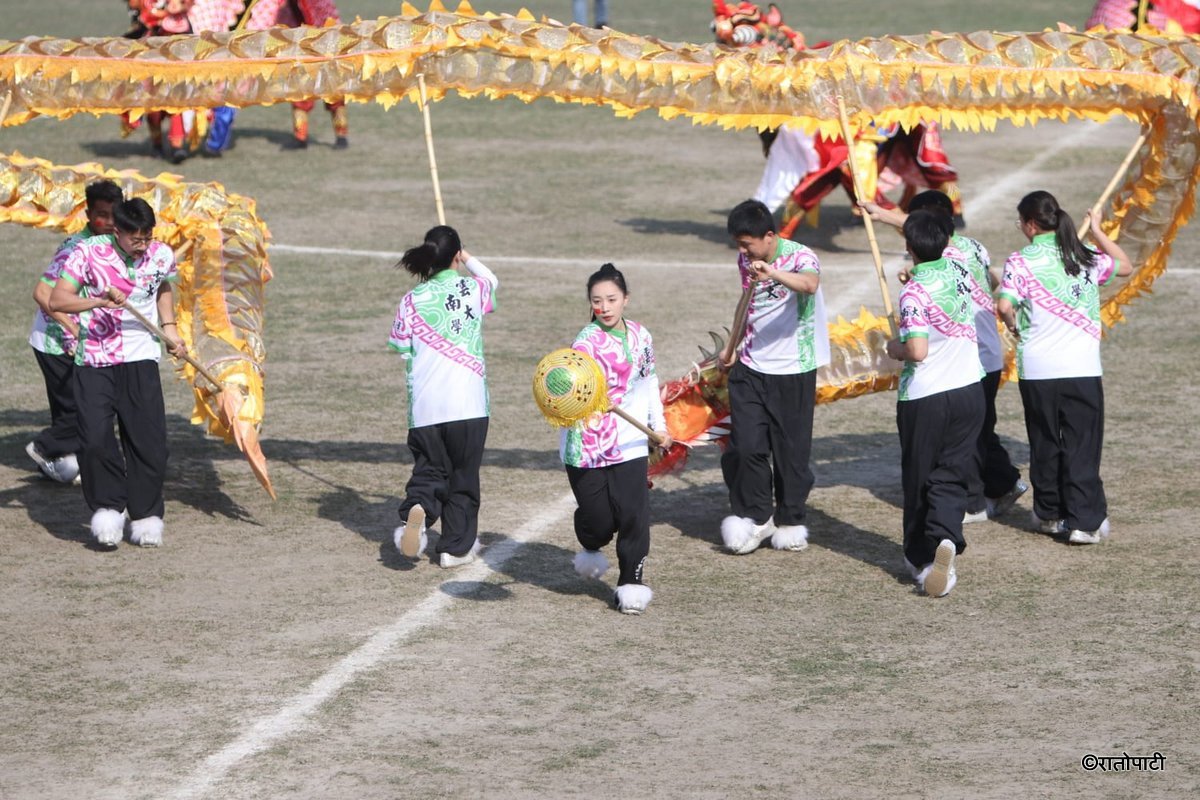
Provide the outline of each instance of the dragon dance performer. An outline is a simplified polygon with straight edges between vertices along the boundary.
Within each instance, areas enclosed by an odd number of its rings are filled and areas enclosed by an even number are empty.
[[[450,226],[437,226],[426,232],[423,243],[406,251],[399,264],[421,282],[399,302],[388,345],[407,361],[409,425],[407,443],[415,462],[398,512],[403,523],[393,533],[396,548],[406,557],[417,558],[426,550],[426,526],[442,519],[442,532],[436,548],[442,569],[473,563],[481,547],[478,537],[478,516],[480,501],[480,471],[489,424],[490,408],[482,339],[483,317],[493,311],[498,279],[486,266],[463,249],[459,234]],[[464,267],[470,275],[462,275],[457,268]]]
[[[75,351],[79,337],[78,318],[50,310],[50,296],[61,275],[63,265],[78,243],[91,237],[113,234],[113,209],[124,200],[121,188],[109,179],[90,183],[85,190],[87,223],[83,229],[63,242],[36,285],[33,296],[38,306],[29,339],[45,382],[52,424],[27,445],[26,452],[44,474],[52,480],[67,483],[80,480],[76,454],[80,448],[73,374]]]
[[[1035,530],[1052,535],[1066,534],[1072,544],[1098,544],[1109,532],[1106,498],[1099,472],[1104,432],[1104,404],[1100,350],[1101,334],[1099,287],[1134,271],[1126,252],[1103,233],[1098,216],[1089,212],[1086,221],[1100,252],[1083,245],[1069,216],[1049,192],[1035,190],[1018,203],[1019,227],[1031,244],[1006,259],[996,312],[1018,338],[1018,375],[1030,448],[1030,479],[1033,486],[1033,522]]]
[[[966,283],[960,278],[962,266],[944,258],[953,228],[945,217],[929,210],[916,210],[904,221],[903,232],[914,265],[899,299],[899,337],[887,343],[888,356],[904,362],[897,400],[897,426],[900,440],[903,495],[903,546],[906,563],[922,591],[933,598],[947,595],[956,583],[955,557],[966,549],[962,526],[968,501],[968,486],[984,412],[981,365],[976,340],[973,304]]]
[[[816,255],[810,248],[778,236],[771,211],[759,201],[747,200],[732,209],[726,226],[739,251],[738,266],[744,292],[752,291],[744,323],[737,317],[720,359],[729,370],[728,388],[732,419],[731,445],[721,459],[733,514],[722,520],[721,533],[726,548],[734,554],[750,554],[769,538],[774,549],[797,551],[807,548],[808,529],[804,525],[809,494],[815,482],[810,460],[817,368],[830,362],[828,331],[820,288],[820,266]]]
[[[171,285],[177,276],[173,249],[151,237],[157,220],[147,201],[136,197],[114,207],[114,234],[92,237],[79,242],[67,256],[49,302],[51,311],[79,315],[81,335],[76,350],[73,376],[82,458],[81,470],[84,498],[92,512],[91,534],[98,547],[114,548],[122,541],[126,516],[131,520],[131,542],[142,547],[160,546],[163,538],[163,485],[168,457],[165,413],[159,372],[160,344],[154,335],[124,310],[128,305],[162,328],[170,354],[183,355],[185,346],[177,334]],[[114,434],[114,418],[120,428],[120,442]]]
[[[995,402],[1004,364],[1003,344],[998,331],[993,293],[999,284],[990,271],[990,254],[981,242],[953,231],[951,202],[943,192],[928,190],[915,196],[909,203],[909,211],[926,209],[942,216],[952,226],[949,243],[944,254],[946,261],[958,271],[958,279],[966,286],[974,307],[976,334],[980,360],[985,373],[982,380],[985,402],[985,418],[977,444],[976,463],[970,477],[967,512],[963,523],[982,522],[1005,514],[1028,489],[995,431],[997,419]],[[872,203],[863,203],[863,208],[872,218],[902,230],[907,215],[897,209],[886,210]],[[907,280],[907,272],[901,278]]]
[[[1146,25],[1167,33],[1200,33],[1200,0],[1152,0],[1148,3],[1141,0],[1098,0],[1086,24],[1087,29],[1100,26],[1115,30],[1127,29],[1137,31]]]
[[[866,129],[849,146],[839,137],[814,136],[787,125],[761,134],[767,165],[755,197],[774,211],[784,207],[781,235],[788,239],[803,218],[815,225],[820,201],[839,184],[854,199],[853,186],[846,160],[853,157],[865,179],[863,190],[885,209],[897,206],[883,192],[904,184],[901,207],[921,188],[939,189],[952,199],[957,224],[963,226],[961,197],[957,182],[957,173],[942,148],[938,125],[929,122],[904,132],[898,125],[887,129]],[[783,23],[781,11],[772,3],[765,15],[755,3],[713,0],[714,18],[712,26],[718,42],[736,47],[762,46],[798,50],[807,48],[803,35]]]
[[[275,26],[296,27],[303,25],[321,26],[340,23],[341,19],[335,0],[195,0],[196,7],[193,11],[193,24],[196,31],[242,28],[250,30],[265,30]],[[237,112],[234,108],[223,107],[214,110],[212,126],[202,152],[207,157],[218,157],[232,145],[232,125]],[[315,106],[314,100],[292,102],[293,138],[283,146],[287,150],[306,149],[309,137],[309,115]],[[348,149],[348,122],[344,100],[324,103],[332,118],[336,149]]]
[[[189,17],[194,0],[127,0],[134,26],[124,35],[128,38],[141,38],[147,36],[163,36],[187,34],[193,31]],[[175,164],[181,163],[189,156],[188,141],[196,119],[195,112],[190,111],[174,114],[158,111],[150,111],[146,115],[153,149]],[[127,114],[122,119],[122,136],[126,137],[139,127],[141,121],[133,122]],[[163,131],[164,126],[167,130],[165,144]]]
[[[608,561],[601,551],[616,535],[619,576],[613,604],[624,614],[642,614],[653,596],[651,589],[643,583],[643,571],[650,544],[648,465],[649,448],[647,436],[615,414],[600,414],[565,431],[561,434],[560,453],[578,506],[574,516],[575,535],[584,549],[574,558],[574,569],[582,577],[599,578],[608,570]],[[588,279],[587,287],[593,320],[577,334],[572,348],[590,355],[602,369],[611,401],[655,431],[660,438],[659,447],[665,450],[672,444],[664,419],[656,371],[652,337],[643,326],[623,316],[629,300],[626,278],[611,264],[605,264]]]

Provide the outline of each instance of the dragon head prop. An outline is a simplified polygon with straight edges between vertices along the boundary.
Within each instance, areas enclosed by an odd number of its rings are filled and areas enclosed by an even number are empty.
[[[784,49],[806,49],[804,35],[783,23],[782,13],[774,3],[768,4],[765,14],[754,2],[726,2],[722,0],[713,0],[714,19],[711,26],[719,43],[736,47],[771,45]]]

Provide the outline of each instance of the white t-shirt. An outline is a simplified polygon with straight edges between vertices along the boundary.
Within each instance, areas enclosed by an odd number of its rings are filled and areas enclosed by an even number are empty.
[[[738,261],[743,290],[753,284],[753,288],[741,352],[741,362],[755,371],[766,374],[795,374],[812,371],[831,362],[828,329],[823,299],[820,289],[813,295],[793,291],[777,281],[753,282],[749,268],[751,259],[741,254]],[[821,274],[817,255],[803,244],[780,238],[771,268],[785,272]]]
[[[988,251],[979,241],[955,233],[944,254],[945,259],[962,261],[966,269],[971,296],[975,310],[975,324],[980,360],[986,373],[999,371],[1003,368],[1004,354],[995,311],[995,305],[989,277],[990,257]]]
[[[983,376],[974,327],[974,308],[962,265],[944,258],[914,266],[911,279],[902,288],[899,303],[900,342],[919,337],[928,338],[927,356],[920,362],[906,361],[901,373],[898,400],[902,402],[921,398],[978,383]]]
[[[1019,337],[1017,354],[1019,378],[1036,380],[1078,377],[1097,377],[1102,375],[1100,352],[1101,328],[1099,309],[1099,287],[1116,278],[1118,265],[1110,256],[1098,252],[1091,267],[1082,268],[1078,276],[1069,276],[1065,270],[1055,235],[1048,233],[1035,236],[1030,245],[1011,255],[1006,262],[999,294],[1016,307]]]
[[[482,317],[493,311],[498,280],[494,274],[473,256],[465,265],[472,275],[464,276],[451,268],[438,272],[406,294],[398,306],[388,345],[408,360],[407,377],[410,428],[424,427],[447,422],[487,417],[490,413],[482,335]]]

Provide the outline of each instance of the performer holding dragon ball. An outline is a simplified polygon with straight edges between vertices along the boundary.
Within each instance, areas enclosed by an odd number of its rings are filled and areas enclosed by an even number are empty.
[[[615,538],[620,573],[613,604],[624,614],[641,614],[654,595],[643,582],[643,572],[650,542],[647,436],[614,413],[599,414],[562,432],[560,452],[578,507],[574,516],[575,534],[584,549],[574,557],[575,571],[583,577],[600,578],[608,568],[608,561],[600,550]],[[625,278],[612,264],[605,264],[588,279],[587,289],[593,320],[578,333],[572,347],[594,358],[603,373],[611,401],[658,433],[658,447],[668,449],[672,442],[663,416],[651,334],[641,325],[623,316],[630,299]]]

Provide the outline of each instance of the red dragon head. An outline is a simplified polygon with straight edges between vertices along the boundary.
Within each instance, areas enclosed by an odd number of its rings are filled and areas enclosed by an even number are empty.
[[[722,0],[713,0],[714,18],[711,27],[719,43],[737,47],[760,46],[767,44],[784,49],[805,49],[804,35],[782,23],[782,13],[774,3],[769,4],[765,15],[758,6],[750,2],[726,2]]]

